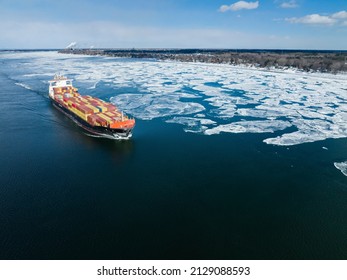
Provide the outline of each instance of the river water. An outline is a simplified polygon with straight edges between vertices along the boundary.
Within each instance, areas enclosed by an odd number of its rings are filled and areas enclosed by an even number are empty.
[[[67,55],[51,51],[39,52],[0,52],[0,225],[0,259],[347,259],[347,178],[341,171],[347,173],[347,132],[346,125],[347,83],[344,75],[298,73],[292,70],[277,72],[229,66]],[[137,120],[131,141],[113,141],[88,135],[53,107],[48,98],[48,81],[59,72],[73,79],[81,94],[89,94],[114,103]]]

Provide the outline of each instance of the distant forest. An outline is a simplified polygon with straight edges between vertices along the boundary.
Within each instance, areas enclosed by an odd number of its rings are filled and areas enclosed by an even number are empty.
[[[113,57],[142,58],[164,60],[172,60],[184,62],[191,62],[214,63],[236,65],[246,65],[264,68],[278,68],[282,69],[291,68],[296,68],[305,71],[327,72],[332,73],[347,72],[347,51],[313,51],[291,50],[223,50],[219,49],[215,50],[205,49],[65,49],[58,52],[62,53],[92,55],[100,55]]]

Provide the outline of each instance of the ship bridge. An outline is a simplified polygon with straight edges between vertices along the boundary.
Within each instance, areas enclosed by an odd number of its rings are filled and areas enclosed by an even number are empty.
[[[53,80],[49,81],[49,96],[50,94],[53,98],[54,92],[54,88],[72,87],[72,79],[68,79],[64,76],[60,75],[55,75]]]

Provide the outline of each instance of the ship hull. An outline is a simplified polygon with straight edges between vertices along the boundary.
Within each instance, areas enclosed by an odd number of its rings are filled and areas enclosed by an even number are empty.
[[[115,139],[129,139],[132,135],[132,128],[130,129],[113,129],[105,127],[97,126],[93,126],[72,112],[63,106],[58,102],[50,97],[52,103],[54,107],[63,113],[73,121],[80,127],[93,135],[106,138]]]

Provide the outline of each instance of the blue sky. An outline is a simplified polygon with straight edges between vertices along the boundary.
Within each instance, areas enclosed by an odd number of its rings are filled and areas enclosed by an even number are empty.
[[[332,0],[328,1],[308,0],[253,0],[249,1],[209,0],[100,0],[96,1],[86,0],[62,0],[58,1],[36,0],[0,0],[0,49],[13,48],[63,48],[75,41],[81,47],[148,48],[260,48],[303,49],[340,49],[347,50],[347,0]]]

